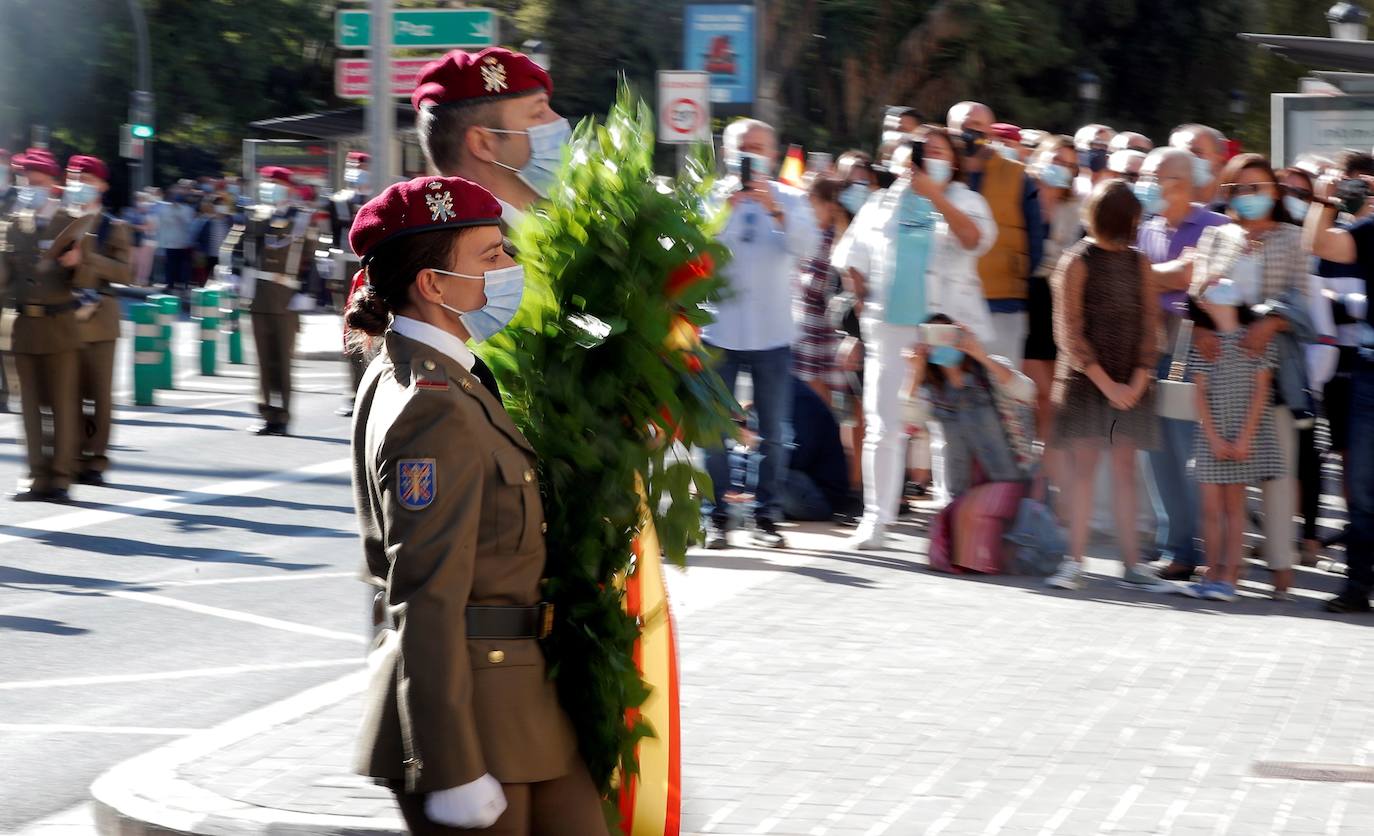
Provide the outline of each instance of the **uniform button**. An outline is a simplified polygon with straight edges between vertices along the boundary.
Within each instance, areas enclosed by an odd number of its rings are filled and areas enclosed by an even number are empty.
[[[505,653],[500,650],[492,650],[487,655],[488,662],[492,664],[501,664],[505,659]]]
[[[423,368],[427,371],[434,371],[436,368],[436,364],[431,360],[425,360],[423,363]]]
[[[543,522],[542,524],[541,522],[541,533],[547,533],[548,527],[547,523]]]
[[[528,483],[532,482],[534,478],[534,474],[533,470],[528,469],[524,472],[523,477],[525,482]]]
[[[462,389],[466,392],[470,392],[472,389],[471,383],[467,380],[463,380],[460,384]]]

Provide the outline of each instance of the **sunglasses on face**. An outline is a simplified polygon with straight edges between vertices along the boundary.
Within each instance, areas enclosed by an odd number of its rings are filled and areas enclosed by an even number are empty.
[[[1284,195],[1295,197],[1304,202],[1311,202],[1313,197],[1313,192],[1309,189],[1301,187],[1282,185],[1281,189]]]
[[[1224,184],[1224,188],[1228,189],[1232,196],[1245,196],[1259,193],[1273,185],[1268,183],[1257,184],[1253,183],[1247,184],[1234,184]]]

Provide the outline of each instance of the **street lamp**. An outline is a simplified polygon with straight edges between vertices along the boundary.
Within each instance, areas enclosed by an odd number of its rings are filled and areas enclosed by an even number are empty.
[[[1364,9],[1350,2],[1338,2],[1329,9],[1326,15],[1331,31],[1331,37],[1335,39],[1350,40],[1367,40],[1367,22],[1370,15]]]
[[[547,48],[541,40],[532,39],[524,41],[521,45],[521,50],[528,58],[547,72],[550,70],[551,57]]]
[[[1091,121],[1097,104],[1101,95],[1101,80],[1096,74],[1089,70],[1082,70],[1078,76],[1078,91],[1080,100],[1084,106],[1086,121]]]

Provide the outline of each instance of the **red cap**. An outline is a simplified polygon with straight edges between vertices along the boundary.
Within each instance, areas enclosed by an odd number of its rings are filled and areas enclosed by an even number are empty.
[[[288,185],[294,185],[294,180],[292,172],[287,168],[279,166],[265,166],[259,170],[259,177],[264,180],[270,180],[279,182]]]
[[[25,171],[44,173],[54,178],[60,178],[62,173],[55,159],[50,152],[44,149],[30,147],[20,154],[16,154],[12,159],[13,163]]]
[[[993,123],[990,127],[992,133],[999,138],[1005,140],[1013,142],[1020,142],[1021,138],[1021,130],[1019,127],[1009,123]]]
[[[67,170],[92,175],[103,181],[109,182],[109,171],[105,163],[96,157],[84,155],[74,155],[67,161]]]
[[[412,234],[436,230],[500,224],[501,208],[495,197],[479,184],[457,177],[423,177],[392,185],[364,205],[357,213],[349,234],[349,241],[354,251],[366,265],[379,246],[394,239]]]
[[[370,163],[370,155],[367,153],[359,151],[349,151],[346,158],[348,162],[366,163]]]
[[[417,112],[426,106],[516,96],[542,89],[551,95],[553,90],[551,79],[546,71],[523,54],[499,47],[490,47],[476,53],[454,50],[426,65],[417,76],[417,85],[412,95],[412,103]]]

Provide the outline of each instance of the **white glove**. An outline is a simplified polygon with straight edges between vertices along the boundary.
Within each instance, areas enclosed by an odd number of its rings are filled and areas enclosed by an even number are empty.
[[[428,794],[425,801],[425,811],[427,818],[438,824],[465,829],[481,829],[492,827],[507,808],[507,802],[499,782],[491,774],[485,774],[479,779],[461,786]]]

